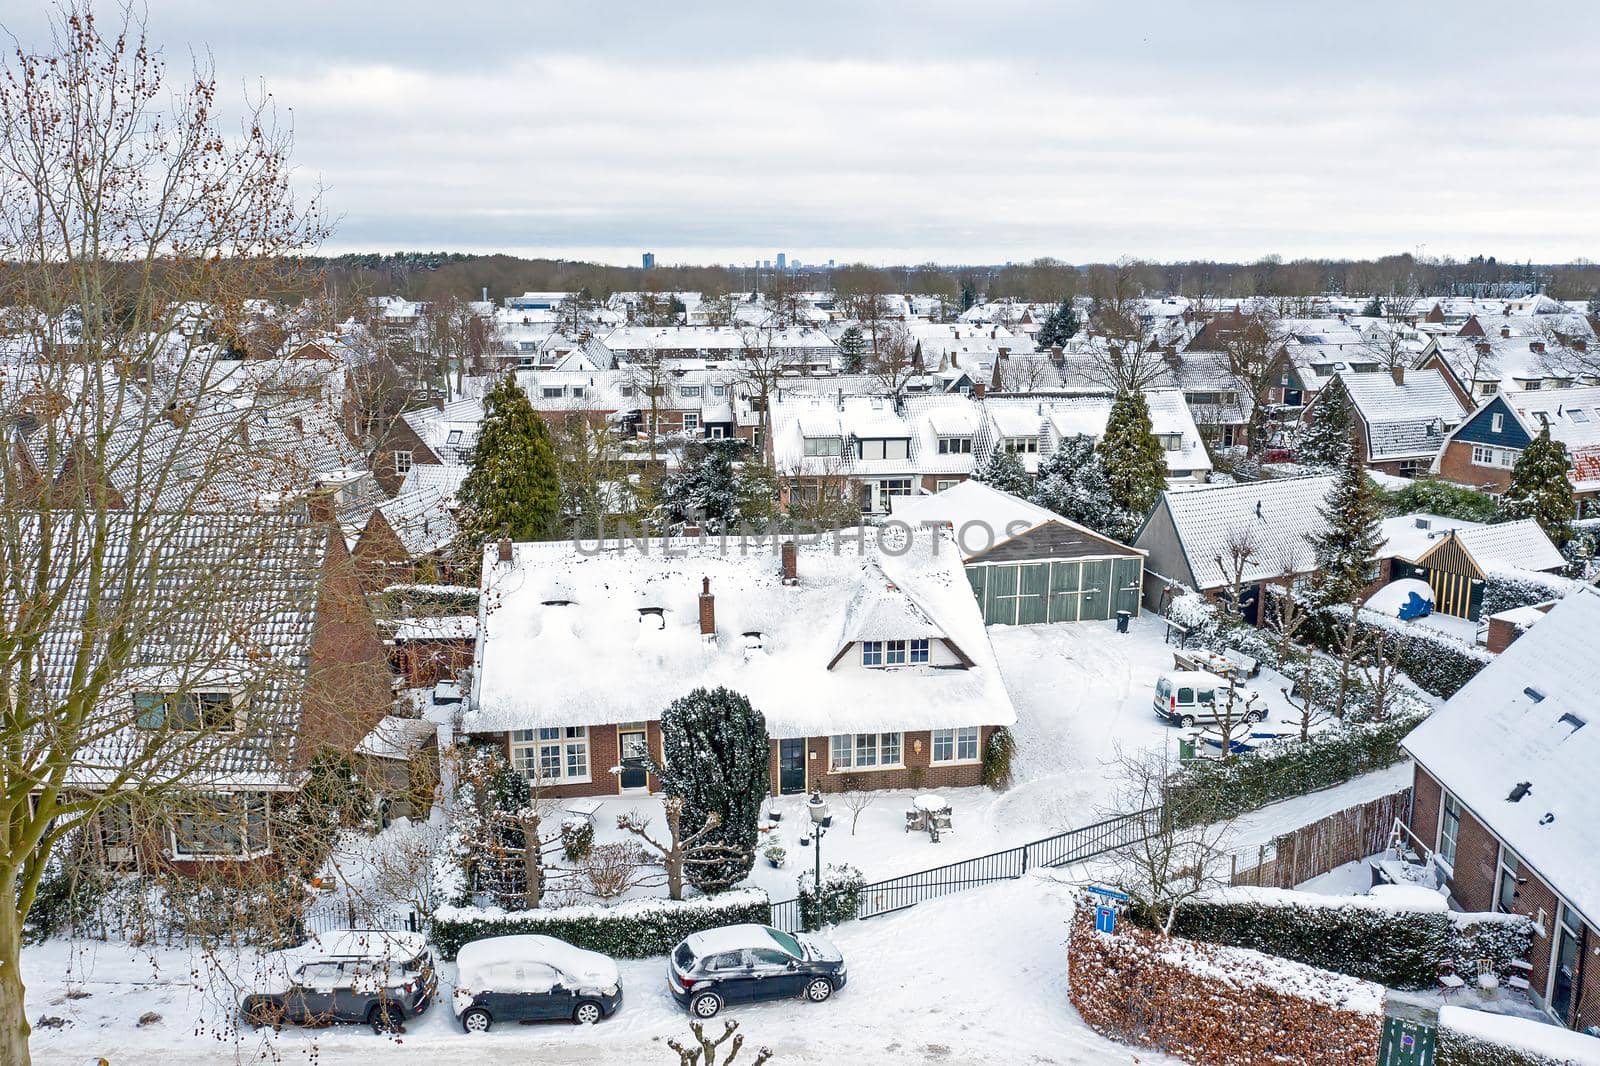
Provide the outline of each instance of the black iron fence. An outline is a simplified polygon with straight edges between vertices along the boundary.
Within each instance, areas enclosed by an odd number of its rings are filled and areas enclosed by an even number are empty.
[[[1061,867],[1107,854],[1152,837],[1159,829],[1161,809],[1153,808],[1119,816],[1015,847],[863,885],[856,917],[864,919],[898,911],[925,901],[999,881],[1019,879],[1033,867]],[[804,926],[799,898],[772,903],[770,924],[785,931],[801,931]]]

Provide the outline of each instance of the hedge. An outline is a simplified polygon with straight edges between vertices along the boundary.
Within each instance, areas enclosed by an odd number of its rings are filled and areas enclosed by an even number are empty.
[[[1449,698],[1475,676],[1494,656],[1485,649],[1463,643],[1446,635],[1363,609],[1359,614],[1363,637],[1379,637],[1384,641],[1389,657],[1411,681],[1426,692],[1441,698]],[[1303,639],[1335,654],[1341,628],[1348,622],[1350,608],[1341,605],[1311,612],[1298,635]]]
[[[803,873],[797,877],[798,901],[803,930],[810,931],[855,918],[859,911],[865,876],[851,865],[830,865],[822,878],[820,909],[816,897],[816,884],[813,874]]]
[[[1374,722],[1352,723],[1225,759],[1197,759],[1185,764],[1168,785],[1166,803],[1178,825],[1187,826],[1227,819],[1278,801],[1340,784],[1364,773],[1385,768],[1403,759],[1400,743],[1426,716],[1426,711],[1412,711]]]
[[[1239,887],[1180,904],[1172,930],[1173,935],[1252,950],[1401,989],[1430,989],[1436,987],[1440,960],[1454,960],[1460,973],[1475,973],[1476,960],[1487,958],[1502,976],[1511,976],[1513,961],[1525,958],[1530,948],[1532,924],[1524,917],[1499,914],[1451,914],[1441,898],[1438,910],[1409,909],[1366,897],[1333,897],[1283,890]]]
[[[1600,1061],[1600,1040],[1552,1025],[1528,1019],[1499,1015],[1453,1006],[1445,1006],[1440,1011],[1435,1066],[1589,1066]]]
[[[1579,582],[1556,575],[1516,569],[1491,571],[1486,577],[1481,612],[1484,618],[1509,610],[1560,599],[1576,588]]]
[[[760,890],[744,890],[685,900],[647,899],[606,906],[585,906],[515,911],[492,908],[445,906],[434,914],[431,938],[444,958],[453,960],[462,945],[481,938],[520,934],[540,934],[556,937],[577,946],[618,958],[642,958],[666,953],[691,933],[733,924],[771,922],[768,896]]]

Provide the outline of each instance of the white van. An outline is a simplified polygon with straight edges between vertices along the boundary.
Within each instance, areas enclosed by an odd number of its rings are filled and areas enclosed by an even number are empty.
[[[1226,711],[1231,682],[1215,674],[1203,671],[1175,671],[1160,674],[1155,686],[1154,709],[1159,717],[1187,728],[1199,722],[1210,723],[1219,722]],[[1253,706],[1259,698],[1255,692],[1239,692],[1233,708],[1236,720],[1242,723],[1259,722],[1266,718],[1267,710]]]

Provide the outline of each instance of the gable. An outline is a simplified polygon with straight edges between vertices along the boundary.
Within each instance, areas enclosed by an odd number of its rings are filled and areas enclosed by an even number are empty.
[[[967,560],[968,564],[1033,560],[1085,558],[1090,557],[1138,557],[1140,553],[1109,538],[1059,522],[1047,521],[988,550],[975,554]]]
[[[1465,421],[1456,431],[1452,439],[1473,444],[1489,445],[1520,450],[1528,445],[1532,440],[1503,396],[1497,396]],[[1494,414],[1502,415],[1502,424],[1499,432],[1493,431]]]

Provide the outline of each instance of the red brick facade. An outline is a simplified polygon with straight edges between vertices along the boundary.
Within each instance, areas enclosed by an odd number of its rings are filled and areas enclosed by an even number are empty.
[[[1477,465],[1472,463],[1472,443],[1452,439],[1445,446],[1441,454],[1439,464],[1439,476],[1445,480],[1495,493],[1503,492],[1510,484],[1510,469]]]

